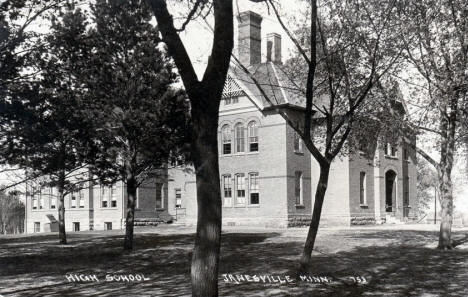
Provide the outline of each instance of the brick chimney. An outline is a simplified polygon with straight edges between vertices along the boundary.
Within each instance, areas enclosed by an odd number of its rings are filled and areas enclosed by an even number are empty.
[[[271,62],[275,63],[280,64],[282,63],[281,58],[281,35],[280,35],[276,33],[270,33],[268,34],[267,35],[267,62]]]
[[[240,13],[238,17],[238,53],[240,62],[245,66],[248,66],[260,63],[261,61],[261,27],[262,17],[258,14],[251,11],[246,11]]]

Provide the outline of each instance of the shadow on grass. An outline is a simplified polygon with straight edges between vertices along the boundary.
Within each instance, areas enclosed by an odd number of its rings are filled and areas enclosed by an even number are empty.
[[[297,259],[302,249],[302,238],[289,238],[275,232],[253,233],[223,233],[220,266],[220,295],[225,296],[420,296],[468,296],[468,250],[460,249],[441,251],[426,246],[438,238],[436,232],[412,231],[377,231],[355,232],[351,230],[319,236],[316,250],[307,275],[312,276],[326,276],[334,280],[330,283],[311,283],[300,280],[297,270]],[[37,243],[27,255],[17,253],[4,242],[0,247],[8,250],[0,259],[0,294],[54,296],[190,296],[190,259],[194,236],[190,234],[171,234],[167,235],[138,233],[135,240],[135,251],[126,254],[122,249],[122,235],[116,235],[87,238],[70,236],[70,247],[65,248],[49,243]],[[241,282],[224,282],[223,274],[290,276],[295,282],[290,284]],[[142,282],[105,282],[106,274],[141,274],[150,279]],[[69,282],[64,275],[69,274],[97,275],[99,282]],[[357,285],[350,280],[352,276],[365,277],[367,283]]]

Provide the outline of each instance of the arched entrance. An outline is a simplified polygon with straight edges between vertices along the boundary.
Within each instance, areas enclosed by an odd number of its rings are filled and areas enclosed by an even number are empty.
[[[385,189],[386,197],[385,195],[386,212],[393,212],[397,209],[395,207],[396,201],[396,179],[397,175],[395,171],[391,170],[388,170],[385,174]]]

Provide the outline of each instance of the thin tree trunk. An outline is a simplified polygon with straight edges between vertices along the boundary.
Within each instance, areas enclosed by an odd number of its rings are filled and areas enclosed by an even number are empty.
[[[439,172],[439,182],[440,192],[439,196],[441,208],[441,223],[440,228],[438,248],[441,249],[449,249],[453,248],[451,236],[451,232],[453,219],[453,187],[450,176],[446,171],[441,174]]]
[[[306,269],[309,264],[311,259],[311,255],[314,247],[319,225],[323,203],[328,185],[329,174],[330,170],[330,163],[325,163],[320,165],[320,175],[315,195],[315,199],[313,212],[312,219],[310,224],[306,241],[304,247],[302,255],[300,261],[301,269]]]
[[[194,126],[193,130],[194,134],[193,147],[195,152],[194,157],[194,162],[196,174],[198,213],[197,229],[191,267],[192,296],[199,296],[203,297],[218,296],[218,270],[220,250],[221,234],[221,219],[222,215],[218,161],[217,136],[217,125],[218,107],[216,106],[209,112],[203,111],[199,106],[197,110],[192,112]]]
[[[65,173],[66,172],[61,172],[59,178],[58,187],[59,203],[58,207],[59,225],[59,243],[62,244],[67,244],[65,226],[65,214],[64,195]]]
[[[441,249],[452,249],[451,231],[453,218],[453,185],[451,179],[451,173],[453,168],[455,149],[455,141],[456,125],[457,119],[456,114],[457,106],[455,97],[452,96],[448,101],[450,104],[450,109],[446,106],[442,106],[441,113],[440,131],[442,131],[440,155],[441,153],[440,164],[438,169],[439,187],[439,196],[441,207],[441,221],[438,248]]]
[[[135,179],[131,173],[127,177],[127,195],[128,199],[127,203],[126,226],[126,230],[124,242],[124,250],[133,250],[134,221],[135,208],[136,194],[136,183]]]

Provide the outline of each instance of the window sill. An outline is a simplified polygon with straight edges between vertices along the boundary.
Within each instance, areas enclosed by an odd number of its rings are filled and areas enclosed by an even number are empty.
[[[236,205],[233,207],[238,208],[244,208],[247,206],[245,205]]]
[[[370,207],[366,204],[360,204],[360,208],[366,208],[366,209]]]
[[[246,155],[252,155],[259,154],[259,151],[253,151],[244,153]]]
[[[398,157],[397,156],[385,155],[383,156],[388,159],[398,160]]]
[[[298,209],[305,209],[305,206],[302,204],[295,204],[295,207]]]
[[[156,211],[164,211],[167,209],[163,208],[155,208]]]
[[[251,208],[258,208],[261,206],[258,204],[249,204],[248,207]]]
[[[302,151],[294,151],[294,154],[303,156],[304,154],[304,152]]]
[[[101,207],[101,209],[104,209],[102,210],[107,209],[116,209],[119,207]]]
[[[233,157],[237,156],[254,155],[258,155],[259,153],[259,151],[256,151],[252,152],[241,152],[237,153],[225,154],[220,155],[220,157]]]

